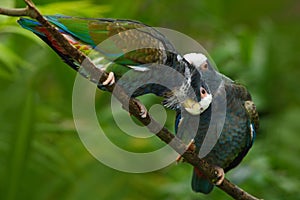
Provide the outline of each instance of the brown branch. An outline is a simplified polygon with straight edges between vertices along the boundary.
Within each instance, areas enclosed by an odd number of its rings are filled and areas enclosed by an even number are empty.
[[[196,167],[213,183],[219,176],[218,171],[215,167],[212,166],[204,160],[199,158],[197,154],[189,150],[185,151],[187,147],[183,142],[164,127],[152,118],[148,113],[145,119],[140,116],[140,108],[136,99],[129,97],[119,85],[113,84],[112,86],[108,86],[106,89],[114,94],[117,99],[125,106],[129,102],[128,112],[134,116],[152,132],[156,134],[160,139],[171,146],[174,150],[180,154],[183,152],[182,156],[187,162]],[[10,16],[27,16],[37,20],[49,31],[52,40],[57,42],[61,48],[68,52],[69,56],[82,65],[89,74],[85,75],[81,74],[86,78],[94,82],[99,79],[97,83],[105,81],[107,78],[107,73],[99,69],[93,64],[89,58],[74,47],[41,15],[31,0],[24,0],[27,5],[27,8],[12,9],[0,8],[0,14]],[[225,178],[221,184],[217,186],[235,199],[240,200],[258,200],[257,198],[249,194]]]
[[[1,15],[12,16],[29,16],[28,11],[29,11],[28,7],[24,8],[20,8],[12,9],[0,8],[0,11]]]

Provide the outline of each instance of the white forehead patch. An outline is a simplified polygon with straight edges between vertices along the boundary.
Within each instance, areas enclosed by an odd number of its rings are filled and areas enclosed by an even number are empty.
[[[188,53],[190,54],[186,54],[183,56],[188,62],[196,67],[200,67],[207,59],[207,58],[204,54],[198,53]]]

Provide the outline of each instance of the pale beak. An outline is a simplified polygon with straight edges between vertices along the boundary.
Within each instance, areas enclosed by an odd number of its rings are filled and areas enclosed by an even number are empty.
[[[212,96],[211,94],[207,94],[204,98],[202,98],[200,102],[194,101],[193,99],[189,98],[185,99],[182,104],[186,111],[192,115],[198,115],[205,111],[208,108],[212,101]]]

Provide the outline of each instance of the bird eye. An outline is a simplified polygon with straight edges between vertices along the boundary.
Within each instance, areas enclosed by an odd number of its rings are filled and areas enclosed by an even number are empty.
[[[203,70],[207,70],[208,68],[208,63],[206,62],[202,65],[201,66],[202,71]]]
[[[200,89],[200,93],[201,99],[202,99],[208,96],[209,95],[207,91],[207,90],[202,87]]]

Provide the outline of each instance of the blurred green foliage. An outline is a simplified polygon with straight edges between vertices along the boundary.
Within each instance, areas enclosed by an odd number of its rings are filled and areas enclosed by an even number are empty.
[[[252,194],[265,199],[300,199],[300,186],[299,159],[300,147],[297,134],[300,129],[300,94],[299,90],[300,64],[299,56],[300,52],[300,3],[296,0],[269,0],[223,1],[219,0],[159,1],[146,0],[142,1],[93,0],[87,1],[49,0],[34,0],[44,14],[61,14],[78,16],[134,19],[150,25],[164,27],[182,32],[194,38],[206,48],[222,72],[233,79],[246,85],[253,95],[261,116],[261,127],[254,146],[241,165],[227,175],[228,178]],[[92,157],[82,144],[76,132],[72,117],[72,89],[75,73],[61,61],[56,54],[34,35],[18,26],[15,18],[0,16],[0,178],[0,199],[163,199],[231,199],[225,193],[217,189],[207,196],[193,193],[190,188],[191,167],[187,164],[172,165],[162,170],[145,174],[130,174],[120,172],[105,166]],[[129,138],[114,126],[110,110],[110,94],[103,92],[96,92],[96,106],[101,124],[105,129],[108,136],[120,147],[138,152],[149,151],[160,147],[162,143],[155,137],[145,141]],[[22,0],[1,0],[0,6],[13,7],[25,7]],[[169,112],[167,126],[172,130],[174,113]],[[159,101],[155,98],[144,98],[148,105]]]

